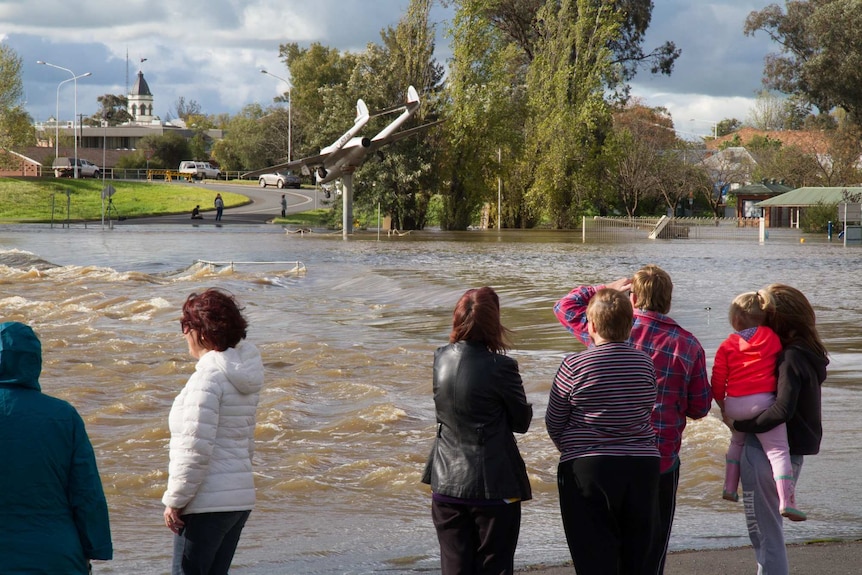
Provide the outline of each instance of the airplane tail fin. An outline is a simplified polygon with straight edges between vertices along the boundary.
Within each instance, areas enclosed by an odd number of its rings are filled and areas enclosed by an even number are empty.
[[[408,89],[407,104],[394,109],[403,109],[403,111],[394,121],[375,136],[372,141],[377,141],[382,140],[392,135],[408,119],[415,113],[419,106],[420,100],[415,87],[411,85]]]
[[[408,106],[415,103],[417,106],[419,103],[419,98],[418,93],[415,88],[412,84],[408,89],[408,95],[407,102]]]
[[[369,111],[367,106],[362,99],[357,99],[356,112],[357,110],[356,118],[354,123],[358,123],[364,119],[368,120],[367,119],[369,116]]]

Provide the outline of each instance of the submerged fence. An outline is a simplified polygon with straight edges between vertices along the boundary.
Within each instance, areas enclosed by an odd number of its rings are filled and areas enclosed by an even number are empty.
[[[651,240],[683,240],[687,239],[708,240],[739,240],[757,243],[772,234],[775,239],[790,239],[797,241],[801,234],[798,229],[763,229],[760,218],[741,218],[693,217],[671,218],[666,216],[658,217],[608,217],[596,216],[592,218],[584,217],[582,225],[582,242],[587,243],[627,242]]]

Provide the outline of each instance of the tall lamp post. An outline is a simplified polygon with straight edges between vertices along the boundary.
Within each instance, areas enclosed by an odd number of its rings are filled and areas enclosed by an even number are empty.
[[[717,140],[717,129],[718,123],[717,121],[709,120],[705,120],[693,118],[689,120],[695,123],[695,121],[708,123],[712,124],[713,128],[713,136],[714,140]]]
[[[288,162],[292,161],[291,149],[292,139],[291,129],[292,119],[291,120],[292,112],[292,106],[291,83],[286,79],[271,73],[265,69],[260,69],[260,73],[270,76],[283,82],[287,85],[288,101]]]
[[[85,77],[91,76],[90,72],[78,75],[69,69],[44,61],[38,60],[37,64],[44,65],[62,70],[68,72],[72,77],[62,82],[58,85],[57,92],[57,107],[55,123],[55,159],[58,155],[59,115],[59,91],[62,84],[69,81],[74,81],[74,114],[73,118],[74,154],[74,160],[73,173],[76,180],[79,176],[77,148],[77,133],[75,129],[75,123],[77,120],[77,79]]]

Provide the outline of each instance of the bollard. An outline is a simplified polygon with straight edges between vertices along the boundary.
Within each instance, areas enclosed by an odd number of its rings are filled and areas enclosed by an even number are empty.
[[[827,228],[827,233],[828,241],[832,242],[833,232],[833,223],[832,221],[828,221]]]

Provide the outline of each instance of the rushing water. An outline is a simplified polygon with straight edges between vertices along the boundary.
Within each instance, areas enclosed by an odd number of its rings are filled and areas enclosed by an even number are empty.
[[[83,415],[96,450],[111,512],[116,559],[96,566],[97,573],[168,573],[171,535],[163,525],[160,498],[166,482],[168,429],[166,414],[193,367],[177,322],[181,303],[190,292],[217,285],[234,292],[245,305],[250,322],[249,338],[261,348],[266,368],[266,388],[261,397],[256,454],[258,504],[242,536],[233,571],[239,575],[436,572],[437,544],[430,517],[428,490],[418,480],[435,431],[430,372],[434,348],[445,343],[453,306],[466,288],[491,284],[501,295],[504,323],[516,332],[514,350],[536,415],[530,432],[519,439],[536,497],[525,505],[517,564],[564,562],[568,557],[558,512],[555,478],[557,454],[544,430],[543,419],[550,383],[564,353],[582,349],[555,321],[551,305],[576,284],[610,281],[653,262],[668,270],[675,282],[673,317],[699,337],[710,359],[729,329],[725,313],[733,295],[777,281],[797,286],[812,299],[832,361],[823,396],[825,433],[821,455],[807,458],[798,490],[800,505],[809,515],[808,522],[785,525],[789,540],[862,536],[862,504],[857,494],[862,448],[858,439],[858,413],[862,411],[859,249],[808,240],[752,242],[647,241],[623,244],[582,245],[577,234],[532,232],[421,233],[398,238],[357,237],[345,242],[335,237],[290,235],[273,226],[210,228],[128,225],[111,230],[0,227],[0,318],[31,323],[42,338],[44,349],[43,391],[71,401]],[[683,446],[682,482],[671,549],[747,545],[741,505],[721,500],[722,461],[729,435],[714,414],[688,425]],[[198,260],[304,262],[307,272],[295,274],[288,263],[211,268],[194,263]]]

